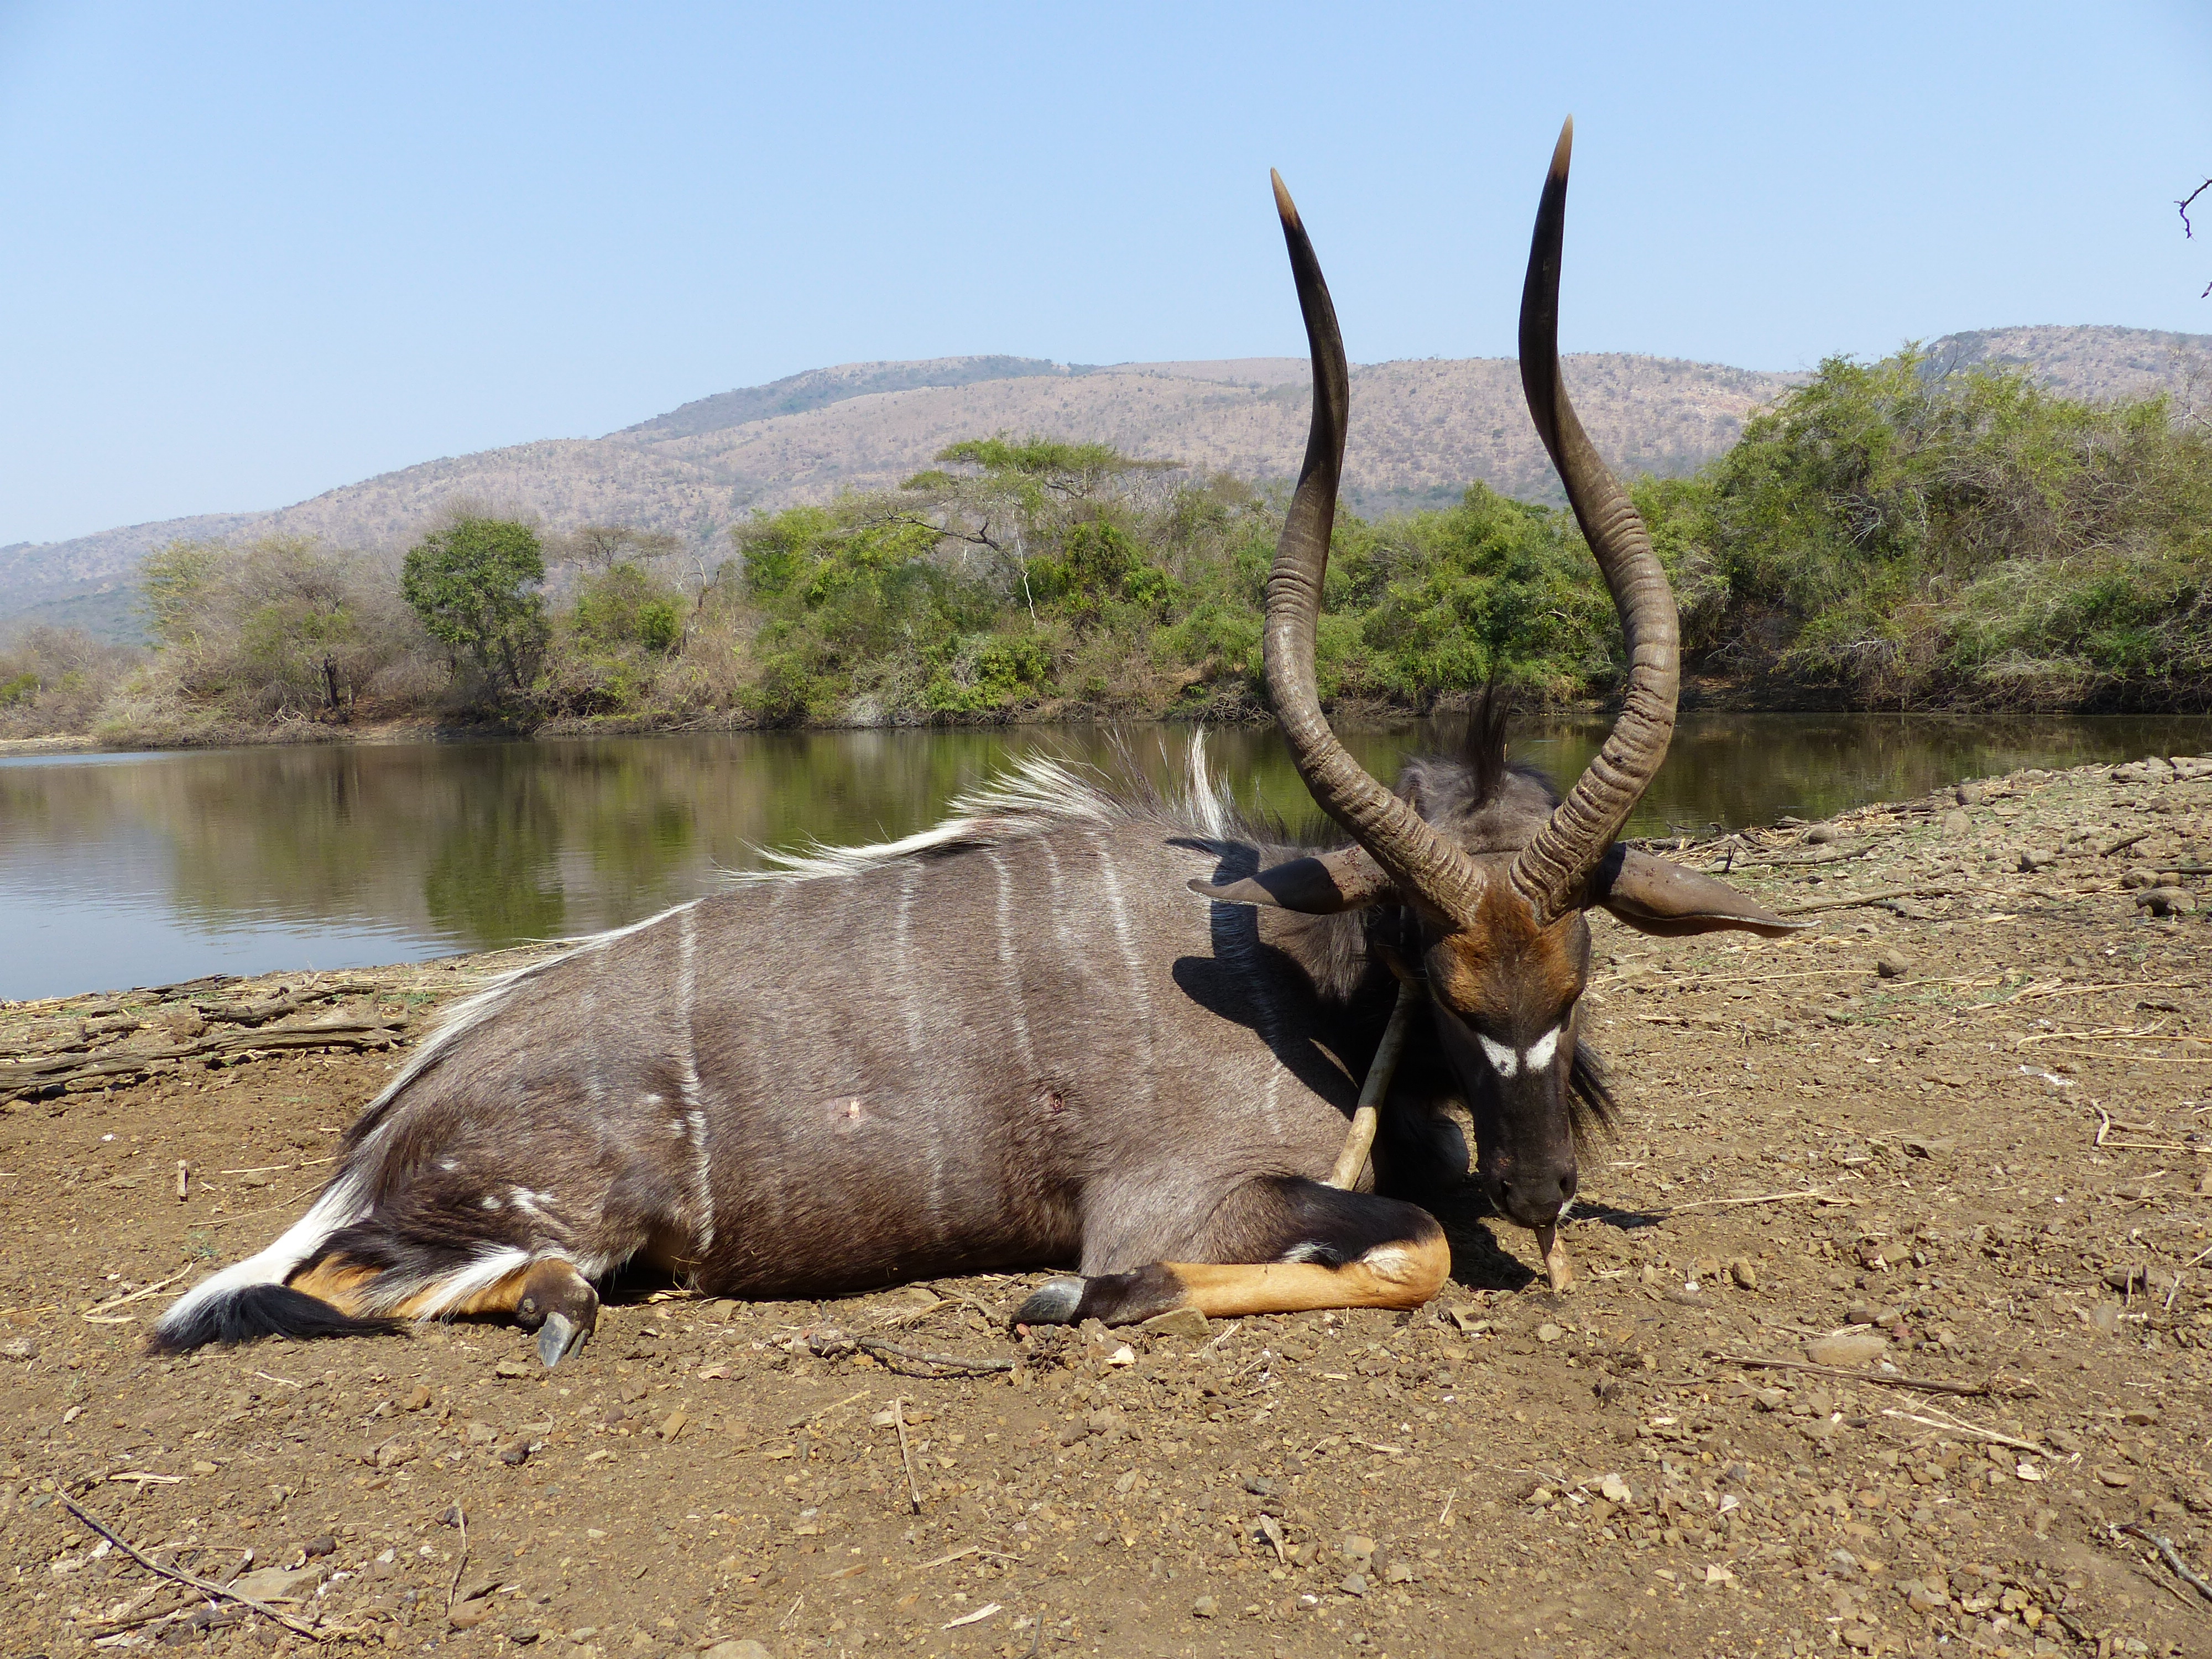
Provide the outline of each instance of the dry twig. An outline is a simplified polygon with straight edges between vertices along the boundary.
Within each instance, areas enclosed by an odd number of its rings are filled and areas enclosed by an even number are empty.
[[[2172,1571],[2207,1601],[2212,1601],[2212,1583],[2191,1569],[2168,1537],[2151,1533],[2136,1523],[2128,1522],[2115,1527],[2114,1530],[2142,1540],[2153,1545]]]
[[[922,1498],[915,1475],[912,1451],[902,1409],[902,1396],[895,1396],[891,1404],[891,1412],[901,1449],[905,1474],[908,1480],[912,1512],[919,1516],[922,1504]]]
[[[337,1632],[325,1632],[264,1602],[240,1594],[198,1576],[158,1564],[70,1500],[66,1495],[58,1495],[60,1502],[82,1522],[120,1549],[147,1571],[214,1598],[221,1598],[250,1608],[283,1624],[286,1628],[320,1643]]]
[[[2022,1397],[2033,1393],[2033,1384],[2008,1388],[1993,1382],[1964,1383],[1856,1370],[1777,1357],[1717,1354],[1714,1357],[1724,1363],[1754,1369],[1782,1369],[1861,1382],[1965,1397]]]
[[[1017,1362],[1012,1357],[973,1358],[915,1349],[880,1338],[863,1336],[854,1339],[856,1347],[878,1357],[976,1373],[1011,1372]]]

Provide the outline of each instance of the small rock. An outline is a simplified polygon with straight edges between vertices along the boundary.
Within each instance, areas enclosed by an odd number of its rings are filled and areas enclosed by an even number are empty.
[[[1142,1322],[1137,1328],[1150,1334],[1199,1339],[1208,1336],[1212,1327],[1206,1316],[1195,1308],[1184,1307],[1169,1310]]]
[[[449,1626],[455,1630],[472,1629],[490,1617],[494,1610],[493,1603],[488,1598],[458,1602],[449,1608],[447,1616]]]
[[[1911,973],[1914,964],[1911,959],[1900,954],[1891,952],[1878,957],[1875,965],[1878,976],[1887,979],[1903,978]]]
[[[1818,845],[1832,844],[1842,838],[1842,831],[1832,823],[1821,823],[1812,826],[1807,832],[1805,838],[1808,844]]]
[[[2169,886],[2160,886],[2139,891],[2136,898],[2136,905],[2159,917],[2174,916],[2193,913],[2197,907],[2196,896],[2187,890]]]
[[[1365,1577],[1358,1573],[1349,1573],[1340,1580],[1338,1588],[1345,1594],[1357,1597],[1364,1597],[1367,1592],[1368,1583]]]
[[[418,1384],[405,1401],[404,1408],[410,1412],[421,1410],[429,1404],[433,1397],[432,1392],[428,1386]]]
[[[1192,1615],[1196,1618],[1211,1619],[1216,1616],[1218,1611],[1218,1605],[1216,1598],[1211,1595],[1200,1595],[1194,1600],[1191,1607]]]
[[[517,1645],[526,1646],[533,1644],[538,1639],[539,1632],[534,1626],[524,1626],[508,1629],[505,1633],[508,1641]]]
[[[1970,816],[1963,809],[1954,808],[1942,813],[1939,819],[1940,830],[1946,836],[1954,837],[1964,836],[1971,832],[1972,822]]]
[[[35,1359],[40,1352],[39,1345],[29,1337],[18,1337],[0,1343],[0,1358],[18,1363],[27,1363]]]
[[[1966,782],[1958,786],[1954,792],[1954,799],[1960,807],[1969,807],[1982,805],[1987,799],[1984,787],[1977,782]]]
[[[496,1362],[493,1367],[494,1375],[504,1378],[517,1378],[526,1377],[533,1374],[533,1368],[520,1360],[512,1358],[504,1358]]]
[[[1279,1482],[1269,1477],[1255,1474],[1245,1478],[1242,1483],[1244,1492],[1263,1498],[1273,1498],[1280,1496],[1282,1489]]]
[[[235,1579],[229,1588],[236,1594],[264,1601],[295,1601],[312,1593],[321,1577],[320,1570],[313,1568],[292,1570],[272,1566],[248,1572]]]
[[[1136,1355],[1132,1346],[1125,1342],[1115,1346],[1104,1358],[1103,1364],[1114,1367],[1125,1367],[1136,1364]]]
[[[2057,863],[2058,854],[2047,849],[2027,849],[2020,854],[2017,867],[2022,872],[2032,873]]]
[[[1372,1537],[1361,1534],[1346,1534],[1340,1542],[1339,1552],[1347,1559],[1363,1563],[1371,1559],[1376,1552],[1376,1542]]]
[[[1413,1583],[1415,1576],[1413,1569],[1410,1563],[1401,1561],[1394,1561],[1385,1570],[1383,1575],[1385,1583],[1390,1584],[1402,1584]]]
[[[531,1448],[526,1442],[518,1442],[503,1449],[500,1454],[501,1461],[510,1467],[520,1467],[526,1462],[531,1453]]]
[[[1535,1335],[1538,1341],[1547,1344],[1557,1341],[1563,1334],[1562,1328],[1554,1323],[1546,1322],[1537,1328]]]
[[[309,1540],[301,1547],[303,1555],[311,1559],[335,1553],[336,1540],[333,1535],[325,1534]]]
[[[2099,1467],[2095,1471],[2097,1479],[2106,1486],[2114,1488],[2124,1488],[2132,1485],[2135,1478],[2131,1471],[2106,1467]]]
[[[1739,1257],[1731,1261],[1729,1266],[1729,1275],[1739,1288],[1757,1291],[1760,1287],[1759,1276],[1755,1264],[1747,1258]]]
[[[1885,1353],[1889,1340],[1876,1330],[1855,1330],[1807,1341],[1804,1346],[1808,1358],[1815,1364],[1842,1368],[1852,1368],[1871,1363]]]
[[[748,1638],[720,1642],[707,1650],[701,1659],[772,1659],[769,1650],[759,1641]]]
[[[2123,1414],[2123,1421],[2133,1426],[2153,1426],[2160,1420],[2160,1414],[2156,1408],[2146,1406],[2136,1406],[2126,1410]]]
[[[390,1469],[413,1460],[418,1454],[418,1449],[410,1441],[392,1441],[386,1443],[377,1449],[374,1457],[374,1466],[380,1470]]]
[[[1633,1503],[1632,1489],[1619,1473],[1608,1473],[1601,1482],[1601,1493],[1607,1502],[1626,1508]]]

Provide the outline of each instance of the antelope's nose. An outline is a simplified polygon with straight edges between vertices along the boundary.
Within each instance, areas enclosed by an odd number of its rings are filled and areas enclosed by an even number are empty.
[[[1576,1194],[1579,1174],[1572,1162],[1551,1170],[1524,1167],[1502,1173],[1492,1182],[1492,1195],[1494,1206],[1512,1221],[1527,1227],[1534,1228],[1553,1224]]]

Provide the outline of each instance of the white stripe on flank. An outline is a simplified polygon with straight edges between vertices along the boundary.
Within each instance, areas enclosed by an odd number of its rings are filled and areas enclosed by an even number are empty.
[[[918,1058],[922,1052],[922,1033],[915,980],[909,959],[910,935],[910,913],[920,870],[917,865],[909,864],[902,870],[894,923],[893,957],[896,980],[900,988],[901,1010],[910,1056]]]
[[[1556,1054],[1561,1034],[1561,1028],[1555,1027],[1542,1036],[1525,1053],[1525,1062],[1532,1072],[1541,1071],[1549,1066]]]
[[[1122,884],[1114,858],[1099,835],[1093,831],[1088,837],[1096,852],[1113,917],[1115,931],[1128,975],[1137,1019],[1137,1030],[1145,1047],[1144,1081],[1147,1100],[1156,1097],[1155,1055],[1152,1040],[1153,1021],[1149,994],[1123,895]]]
[[[1011,879],[1003,858],[995,848],[985,854],[996,876],[997,951],[1001,976],[1001,996],[1011,1012],[1024,1079],[1034,1076],[1036,1069],[1018,969],[1013,948]]]
[[[1512,1079],[1518,1070],[1519,1058],[1512,1049],[1478,1033],[1477,1039],[1482,1051],[1501,1079]]]
[[[696,1248],[702,1252],[712,1246],[715,1231],[714,1207],[707,1146],[707,1118],[702,1104],[702,1085],[696,1065],[696,915],[688,910],[684,914],[678,933],[678,991],[681,1042],[678,1060],[679,1087],[686,1110],[678,1127],[687,1136],[692,1149],[690,1210],[697,1234]]]
[[[314,1254],[330,1235],[361,1218],[368,1210],[359,1176],[349,1172],[336,1178],[306,1213],[277,1239],[258,1254],[212,1274],[173,1304],[158,1323],[164,1332],[181,1328],[202,1307],[229,1292],[257,1285],[282,1284],[295,1268]]]

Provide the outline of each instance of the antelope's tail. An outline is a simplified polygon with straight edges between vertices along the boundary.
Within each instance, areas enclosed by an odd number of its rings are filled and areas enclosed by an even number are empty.
[[[396,1328],[394,1319],[356,1315],[285,1282],[297,1269],[319,1255],[330,1236],[360,1219],[368,1207],[359,1176],[345,1171],[335,1177],[305,1216],[259,1254],[215,1273],[173,1304],[158,1322],[149,1344],[154,1353],[181,1353],[213,1342],[234,1344],[264,1336],[311,1337],[380,1334]]]

